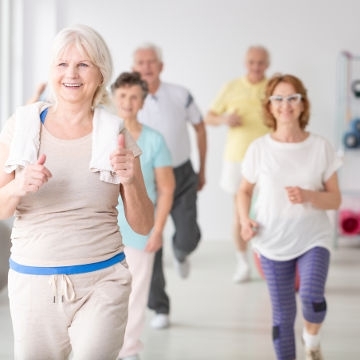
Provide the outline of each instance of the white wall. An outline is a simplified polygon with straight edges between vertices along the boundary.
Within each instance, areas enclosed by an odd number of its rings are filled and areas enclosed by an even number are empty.
[[[310,129],[323,135],[332,141],[336,138],[336,69],[340,51],[345,49],[356,54],[360,54],[359,27],[360,2],[356,0],[329,1],[321,0],[286,1],[282,0],[182,0],[177,2],[165,0],[90,0],[22,0],[26,3],[25,24],[29,30],[28,37],[25,30],[26,44],[24,56],[27,60],[28,67],[24,74],[24,98],[28,97],[37,83],[46,79],[47,73],[46,62],[50,36],[59,28],[76,23],[84,23],[94,27],[102,34],[112,51],[115,68],[114,78],[119,72],[130,69],[132,52],[135,46],[144,41],[156,42],[163,48],[165,64],[163,75],[164,80],[183,84],[191,90],[197,102],[204,113],[222,84],[227,81],[243,74],[243,58],[246,48],[252,44],[263,44],[271,51],[271,65],[268,74],[276,72],[290,72],[302,78],[308,89],[312,105],[312,116]],[[199,217],[204,239],[231,239],[232,199],[218,188],[218,184],[225,133],[224,128],[208,128],[208,139],[207,186],[199,196]]]

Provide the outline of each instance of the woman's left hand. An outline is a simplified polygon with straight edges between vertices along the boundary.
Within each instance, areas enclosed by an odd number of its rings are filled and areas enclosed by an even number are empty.
[[[123,134],[119,134],[118,141],[118,146],[116,150],[110,155],[110,161],[114,172],[116,172],[119,177],[122,184],[129,184],[133,181],[134,175],[134,165],[135,157],[132,151],[125,148],[125,139]]]
[[[294,204],[301,204],[307,201],[306,196],[306,190],[303,189],[297,186],[293,186],[295,187],[285,187],[289,201]]]

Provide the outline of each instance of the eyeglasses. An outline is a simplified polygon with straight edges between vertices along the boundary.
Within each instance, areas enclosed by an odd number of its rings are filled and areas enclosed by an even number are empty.
[[[284,101],[291,105],[295,105],[299,103],[302,97],[302,95],[298,93],[290,95],[287,96],[275,95],[270,96],[269,99],[270,102],[275,105],[279,105],[284,103]]]

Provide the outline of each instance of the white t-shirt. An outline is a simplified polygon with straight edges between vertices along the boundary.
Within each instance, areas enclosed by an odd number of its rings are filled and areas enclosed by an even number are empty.
[[[188,129],[188,124],[199,124],[202,120],[201,112],[195,103],[191,94],[186,89],[181,86],[162,82],[159,88],[155,94],[149,94],[145,100],[144,106],[139,112],[138,117],[140,122],[159,131],[164,137],[167,145],[171,153],[173,163],[173,167],[178,167],[190,159],[191,150],[190,147],[190,139]]]
[[[242,165],[243,175],[250,183],[256,184],[257,190],[257,198],[254,208],[255,219],[259,224],[259,231],[252,241],[253,247],[264,256],[274,260],[288,260],[296,257],[316,246],[321,246],[329,249],[332,235],[331,225],[326,211],[315,208],[310,203],[300,204],[293,204],[289,202],[285,186],[298,186],[305,189],[321,191],[324,187],[324,182],[341,166],[341,161],[328,141],[320,136],[311,133],[305,141],[298,143],[284,143],[273,140],[269,133],[252,142],[247,151]]]

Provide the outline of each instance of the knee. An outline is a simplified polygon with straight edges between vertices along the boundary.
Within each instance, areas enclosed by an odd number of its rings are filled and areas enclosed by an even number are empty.
[[[326,315],[327,311],[327,304],[325,299],[323,298],[322,300],[318,301],[303,300],[303,315],[306,321],[308,321],[314,323],[321,323],[324,319]]]
[[[280,338],[280,325],[274,325],[272,329],[272,339],[274,342]]]

